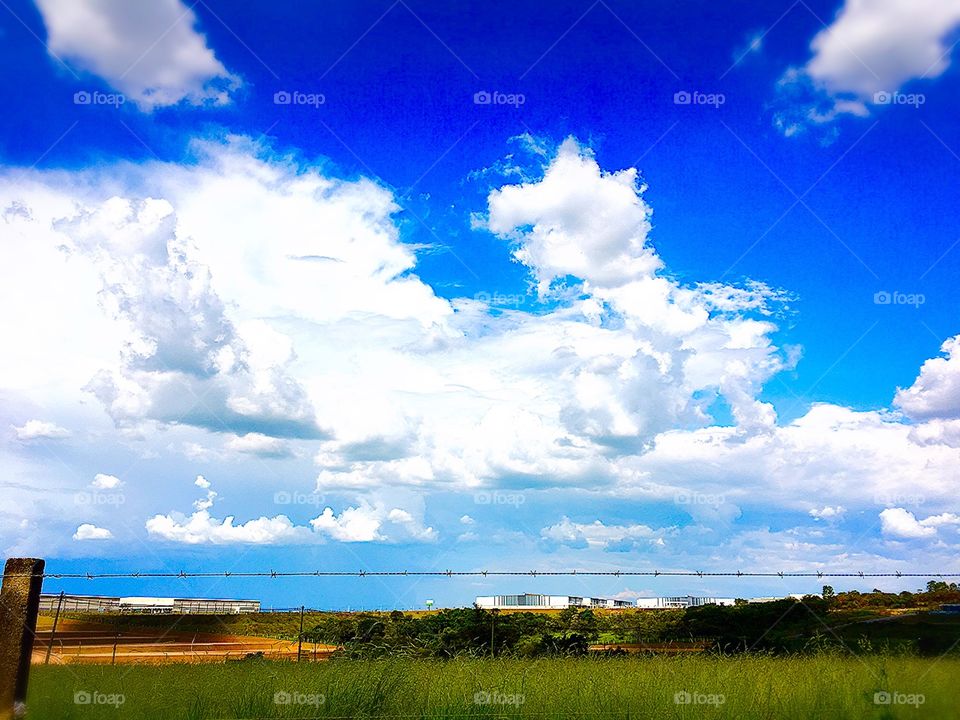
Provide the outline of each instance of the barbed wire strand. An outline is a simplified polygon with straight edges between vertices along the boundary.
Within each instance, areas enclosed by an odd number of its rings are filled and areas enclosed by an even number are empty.
[[[482,577],[522,576],[527,577],[584,576],[629,577],[747,577],[874,578],[885,577],[908,578],[945,578],[960,577],[960,572],[885,572],[837,571],[821,570],[813,571],[718,571],[554,570],[506,571],[496,570],[465,570],[421,571],[393,570],[324,571],[193,571],[161,572],[144,571],[121,573],[103,573],[81,572],[70,573],[46,572],[39,576],[45,579],[84,579],[88,580],[111,579],[214,578],[241,578],[340,577]],[[27,573],[11,573],[6,577],[38,577]]]

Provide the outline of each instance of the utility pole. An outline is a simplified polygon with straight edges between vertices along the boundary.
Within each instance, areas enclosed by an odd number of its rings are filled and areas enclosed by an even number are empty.
[[[47,649],[44,663],[45,665],[49,664],[53,643],[64,598],[64,591],[61,591],[59,597],[52,628]]]
[[[301,657],[303,634],[304,606],[302,605],[300,609],[300,622],[298,638],[298,645],[297,662],[300,662]]]

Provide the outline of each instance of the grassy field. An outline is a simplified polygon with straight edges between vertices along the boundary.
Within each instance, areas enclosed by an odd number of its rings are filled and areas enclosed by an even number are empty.
[[[960,674],[960,659],[877,655],[861,657],[831,655],[776,657],[756,656],[726,657],[709,656],[590,659],[496,660],[456,660],[334,661],[318,664],[253,661],[202,666],[176,665],[157,667],[34,667],[30,678],[29,717],[47,719],[137,718],[162,720],[218,718],[411,718],[432,719],[473,718],[532,718],[543,720],[641,718],[831,718],[955,718],[960,716],[956,681]]]

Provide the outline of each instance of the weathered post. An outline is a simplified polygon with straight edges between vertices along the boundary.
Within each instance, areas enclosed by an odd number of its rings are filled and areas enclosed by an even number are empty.
[[[11,558],[6,561],[0,595],[0,720],[13,720],[24,717],[28,676],[35,633],[45,563],[43,559],[27,558]]]

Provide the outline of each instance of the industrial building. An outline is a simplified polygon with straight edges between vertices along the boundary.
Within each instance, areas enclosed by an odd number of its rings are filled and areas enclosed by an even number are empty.
[[[257,613],[261,611],[260,601],[252,600],[194,598],[126,597],[90,596],[64,594],[61,606],[59,594],[42,594],[40,600],[40,611],[46,613],[55,613],[59,604],[62,612],[141,614],[228,614]]]
[[[615,599],[567,595],[548,595],[528,593],[511,595],[477,596],[475,602],[476,606],[486,609],[564,609],[572,607],[579,608],[602,608],[613,609],[633,607],[633,602]]]
[[[700,597],[687,595],[688,596],[681,596],[646,598],[639,598],[636,602],[636,607],[643,609],[679,609],[709,605],[731,606],[735,604],[735,598]]]

